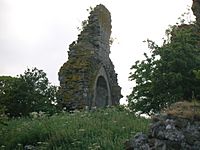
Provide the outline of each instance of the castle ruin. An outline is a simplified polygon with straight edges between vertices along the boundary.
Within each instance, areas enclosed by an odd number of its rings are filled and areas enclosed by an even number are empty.
[[[68,60],[60,69],[59,73],[60,89],[59,88],[60,103],[61,107],[65,107],[67,110],[80,109],[84,108],[85,106],[92,107],[103,107],[113,105],[118,105],[121,97],[121,88],[118,84],[117,78],[117,74],[115,72],[113,63],[109,57],[110,51],[110,45],[111,25],[111,17],[110,13],[106,7],[100,4],[95,7],[90,13],[87,24],[83,29],[79,35],[77,41],[72,42],[72,43],[69,47],[68,56]]]

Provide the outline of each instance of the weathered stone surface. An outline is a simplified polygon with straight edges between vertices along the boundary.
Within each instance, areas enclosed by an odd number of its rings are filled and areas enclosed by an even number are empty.
[[[125,145],[127,150],[145,150],[143,149],[152,150],[180,150],[178,149],[185,150],[199,150],[200,148],[200,122],[199,120],[195,120],[183,118],[181,118],[173,116],[159,116],[159,120],[158,118],[150,125],[150,129],[148,135],[148,136],[142,133],[138,133],[134,138],[129,140]],[[182,126],[176,126],[176,125],[177,120],[180,124],[181,121],[184,125]]]
[[[193,4],[192,7],[193,13],[196,17],[197,22],[200,26],[200,0],[193,0]]]
[[[177,102],[172,105],[168,108],[162,111],[162,114],[154,116],[153,115],[152,122],[151,124],[150,124],[148,136],[145,135],[141,133],[139,133],[139,137],[137,133],[134,138],[130,139],[126,144],[127,149],[138,150],[142,150],[144,146],[149,148],[149,150],[184,150],[195,150],[200,149],[200,121],[199,117],[194,117],[196,116],[200,116],[200,104],[198,103],[184,101],[182,102]],[[141,137],[146,137],[144,141],[144,138]],[[129,146],[127,146],[127,143],[128,143]],[[136,143],[140,143],[141,144],[136,144]]]
[[[87,106],[90,108],[95,106],[102,107],[108,105],[118,105],[121,97],[121,89],[117,81],[117,74],[115,73],[114,66],[112,62],[109,57],[110,51],[110,47],[109,42],[111,31],[111,17],[110,13],[105,6],[101,5],[97,5],[90,13],[90,15],[88,19],[88,23],[78,37],[78,40],[73,42],[69,47],[68,57],[68,61],[60,68],[59,75],[60,87],[59,91],[60,99],[60,103],[61,107],[66,107],[66,109],[78,109]]]
[[[147,143],[148,142],[148,138],[147,135],[144,134],[140,132],[138,133],[134,136],[134,138],[129,141],[128,141],[125,143],[126,147],[127,150],[133,150],[131,149],[138,150],[142,150],[140,149],[145,150],[149,150],[150,147],[149,146]]]

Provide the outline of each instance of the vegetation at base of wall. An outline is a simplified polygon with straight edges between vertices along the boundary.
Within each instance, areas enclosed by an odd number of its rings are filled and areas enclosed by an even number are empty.
[[[25,118],[12,119],[6,122],[7,126],[0,124],[0,145],[1,149],[23,149],[26,147],[33,147],[37,149],[71,149],[75,150],[86,149],[90,150],[91,149],[101,149],[118,150],[124,149],[124,142],[131,137],[137,132],[147,132],[147,128],[149,124],[149,120],[142,118],[138,118],[127,110],[121,108],[111,107],[113,108],[98,109],[89,112],[87,111],[82,112],[76,111],[72,113],[68,113],[64,112],[59,114],[56,114],[50,117],[43,115],[39,117]]]

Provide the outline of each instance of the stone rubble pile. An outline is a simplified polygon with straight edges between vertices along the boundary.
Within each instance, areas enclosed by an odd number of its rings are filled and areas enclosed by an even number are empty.
[[[191,119],[168,115],[161,115],[163,116],[158,116],[153,118],[152,124],[150,125],[150,129],[148,135],[142,133],[138,133],[131,139],[125,143],[126,149],[127,150],[200,150],[200,120],[198,119],[191,118]]]

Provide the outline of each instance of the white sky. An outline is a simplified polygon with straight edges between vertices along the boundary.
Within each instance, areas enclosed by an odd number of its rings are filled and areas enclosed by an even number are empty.
[[[157,42],[157,43],[161,43],[168,25],[172,25],[176,23],[181,14],[187,11],[188,6],[192,6],[192,0],[0,0],[0,76],[7,75],[16,76],[17,74],[21,74],[28,68],[36,67],[45,71],[49,79],[52,84],[59,85],[57,74],[60,68],[67,59],[68,46],[76,39],[79,32],[76,28],[81,26],[81,22],[87,18],[89,13],[85,10],[91,6],[93,7],[98,4],[103,4],[108,8],[111,13],[112,21],[112,36],[117,39],[112,46],[110,56],[115,66],[115,70],[118,74],[118,80],[119,84],[122,88],[122,93],[124,96],[123,102],[127,95],[131,92],[133,85],[128,79],[130,68],[136,60],[143,58],[143,53],[148,51],[146,44],[142,42],[148,38]]]

